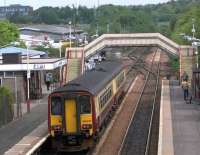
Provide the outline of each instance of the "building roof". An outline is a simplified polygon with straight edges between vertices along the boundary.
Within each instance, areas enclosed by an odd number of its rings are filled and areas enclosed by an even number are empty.
[[[108,83],[109,82],[122,70],[123,66],[121,62],[117,61],[106,61],[96,66],[95,70],[92,70],[87,72],[74,80],[70,81],[69,83],[62,87],[55,90],[54,92],[63,92],[67,91],[71,92],[80,91],[85,91],[95,95],[104,88],[105,88]]]
[[[70,29],[69,26],[64,27],[66,26],[49,25],[41,24],[36,24],[38,25],[33,25],[27,26],[20,28],[21,32],[23,30],[27,30],[39,32],[48,33],[63,34],[68,34],[70,33]],[[75,32],[77,33],[81,33],[84,31],[77,29],[75,29]],[[74,30],[73,27],[71,31],[73,34]]]
[[[21,53],[22,56],[26,56],[27,54],[27,49],[15,47],[9,46],[8,47],[2,48],[0,50],[0,56],[4,53],[9,53],[7,54],[12,53]],[[29,57],[38,56],[38,55],[41,56],[46,55],[46,52],[42,51],[33,50],[29,49],[28,51],[29,53]]]

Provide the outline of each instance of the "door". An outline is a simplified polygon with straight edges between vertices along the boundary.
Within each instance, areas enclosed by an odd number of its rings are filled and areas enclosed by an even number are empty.
[[[77,131],[77,116],[76,101],[72,99],[70,100],[66,100],[65,103],[65,113],[66,129],[66,133],[76,133]]]

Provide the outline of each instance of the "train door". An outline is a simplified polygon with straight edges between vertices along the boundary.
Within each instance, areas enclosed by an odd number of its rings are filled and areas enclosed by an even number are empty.
[[[77,111],[76,100],[72,99],[68,99],[70,100],[65,100],[65,119],[66,123],[65,121],[66,127],[66,133],[72,133],[72,134],[77,132]]]

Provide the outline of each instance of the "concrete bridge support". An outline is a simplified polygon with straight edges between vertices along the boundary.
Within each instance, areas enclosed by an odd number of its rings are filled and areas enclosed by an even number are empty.
[[[191,84],[192,77],[192,73],[193,75],[192,70],[193,68],[196,63],[196,61],[195,48],[194,48],[190,46],[180,46],[180,52],[179,50],[180,56],[179,55],[180,59],[180,78],[184,72],[185,71],[189,76],[189,81]]]

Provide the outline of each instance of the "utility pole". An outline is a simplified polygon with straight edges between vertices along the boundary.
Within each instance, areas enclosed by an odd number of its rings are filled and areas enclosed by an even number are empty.
[[[110,31],[110,24],[108,22],[107,27],[107,33],[111,32]]]
[[[69,21],[70,31],[69,37],[70,41],[70,49],[71,47],[71,23],[72,25],[71,21]]]
[[[27,54],[27,59],[26,57],[27,61],[26,59],[27,63],[27,113],[30,113],[30,80],[31,74],[30,76],[31,72],[30,74],[29,63],[29,55],[30,57],[29,52],[29,43],[27,43],[27,52],[26,50]]]
[[[193,39],[195,39],[195,25],[194,24],[195,20],[196,19],[192,18],[192,27]]]
[[[99,10],[98,12],[99,6],[99,0],[98,1],[96,14],[97,22],[96,32],[96,36],[99,36]]]
[[[79,0],[77,0],[77,7],[76,14],[78,17],[79,13],[79,4],[80,4]]]

